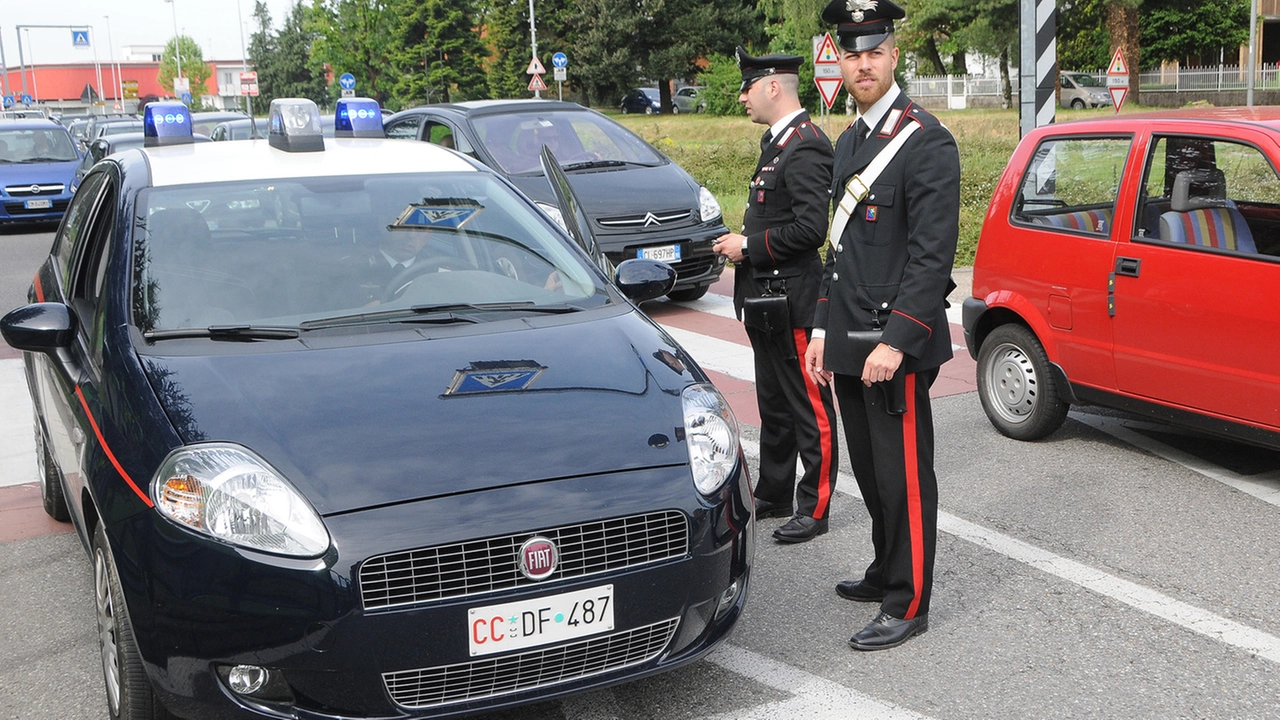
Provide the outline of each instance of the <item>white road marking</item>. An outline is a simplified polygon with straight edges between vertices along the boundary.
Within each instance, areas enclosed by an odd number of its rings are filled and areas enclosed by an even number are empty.
[[[1214,614],[1169,596],[1034,546],[1028,543],[978,525],[939,509],[937,529],[1099,594],[1116,600],[1194,632],[1280,664],[1280,637],[1250,627]],[[836,492],[861,500],[855,478],[840,472]],[[743,440],[743,451],[758,458],[759,447],[757,443]]]
[[[33,412],[21,358],[0,360],[0,434],[0,487],[37,482],[37,467],[35,459],[35,443],[33,429]]]
[[[927,717],[873,697],[747,649],[728,644],[723,645],[707,657],[707,661],[766,686],[790,694],[789,698],[776,702],[762,704],[711,717],[717,720],[775,720],[779,718],[802,718],[806,720],[844,720],[850,718],[873,720],[922,720]]]

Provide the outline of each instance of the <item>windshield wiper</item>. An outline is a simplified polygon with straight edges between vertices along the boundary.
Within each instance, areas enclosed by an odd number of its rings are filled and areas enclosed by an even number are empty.
[[[611,167],[623,167],[629,164],[625,161],[612,159],[602,159],[598,160],[592,160],[568,164],[562,166],[563,171],[573,171],[578,170]]]
[[[289,327],[258,326],[244,325],[215,325],[204,328],[181,328],[149,331],[142,334],[147,340],[159,340],[179,338],[196,338],[205,337],[216,340],[262,340],[293,339],[299,337],[300,329]]]
[[[399,309],[378,312],[347,315],[302,322],[300,328],[307,331],[317,329],[366,324],[387,323],[428,324],[475,323],[482,322],[473,315],[490,312],[525,312],[558,314],[578,311],[582,308],[566,304],[538,305],[531,302],[491,303],[443,303],[420,305]]]
[[[24,164],[46,162],[70,162],[72,159],[57,157],[31,157],[19,161],[19,164]]]

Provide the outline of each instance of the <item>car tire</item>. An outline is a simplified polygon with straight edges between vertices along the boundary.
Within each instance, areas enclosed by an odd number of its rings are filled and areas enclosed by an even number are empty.
[[[667,296],[671,300],[679,302],[691,302],[700,299],[708,293],[710,285],[700,285],[689,288],[670,291]]]
[[[645,114],[648,115],[652,115],[656,113],[651,105],[650,106],[646,106],[645,110]]]
[[[671,111],[673,115],[677,115],[681,112],[678,106],[673,105]]]
[[[103,526],[100,522],[94,530],[91,546],[93,566],[95,606],[100,650],[108,699],[109,717],[113,720],[174,720],[156,697],[147,678],[125,606],[119,579]]]
[[[53,461],[38,418],[35,423],[36,456],[40,481],[42,501],[45,512],[56,521],[63,522],[69,522],[70,514],[65,499],[60,473]]]
[[[1083,100],[1077,98],[1072,100],[1071,105],[1072,109],[1080,110],[1085,108],[1085,104]]]
[[[1036,440],[1050,435],[1063,424],[1070,406],[1062,399],[1050,370],[1050,363],[1042,345],[1031,331],[1022,325],[1006,324],[996,328],[982,341],[977,360],[977,381],[980,400],[987,417],[999,432],[1008,437],[1020,440]]]
[[[630,114],[630,110],[626,105],[622,105],[621,110],[622,114]]]

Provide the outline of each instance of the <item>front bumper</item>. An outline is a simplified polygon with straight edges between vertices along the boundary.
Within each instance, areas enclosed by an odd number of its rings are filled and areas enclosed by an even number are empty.
[[[65,192],[54,195],[43,195],[27,197],[18,197],[0,190],[0,224],[57,222],[61,220],[72,197],[71,192]],[[49,208],[28,207],[34,201],[49,201]]]
[[[153,688],[171,711],[188,718],[418,718],[458,716],[541,700],[661,672],[697,659],[727,637],[743,606],[753,550],[753,520],[747,474],[742,463],[713,503],[696,495],[686,467],[656,468],[477,492],[325,518],[334,541],[329,556],[306,564],[255,555],[194,538],[151,513],[113,542],[138,643]],[[374,556],[504,536],[537,534],[547,530],[657,512],[684,518],[688,550],[675,556],[596,573],[520,583],[517,587],[369,609],[362,599],[362,563]],[[538,598],[612,584],[615,612],[613,630],[562,643],[475,658],[469,653],[469,609]],[[236,696],[217,673],[235,664],[257,665],[281,674],[288,688],[286,701]]]
[[[715,253],[712,249],[715,240],[729,230],[719,223],[704,223],[695,226],[666,231],[611,235],[598,232],[596,236],[610,261],[616,266],[625,260],[641,257],[641,250],[679,245],[680,261],[668,262],[678,275],[674,290],[680,290],[709,285],[715,282],[723,272],[726,262],[724,256]]]

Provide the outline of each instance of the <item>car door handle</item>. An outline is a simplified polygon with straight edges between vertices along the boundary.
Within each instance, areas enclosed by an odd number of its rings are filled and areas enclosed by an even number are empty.
[[[1116,259],[1115,271],[1117,275],[1133,277],[1138,277],[1139,273],[1141,260],[1138,258],[1134,258],[1121,256]]]

